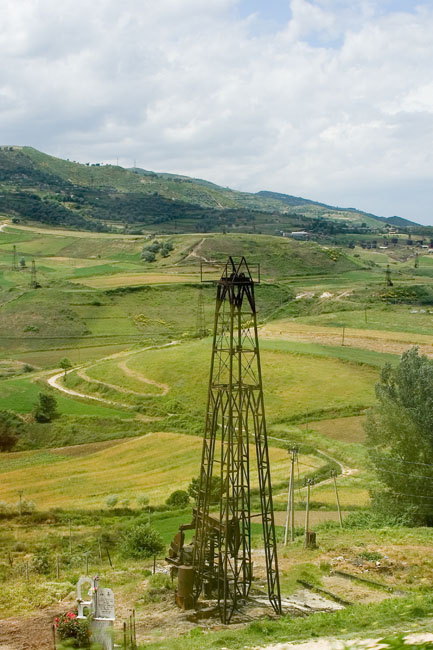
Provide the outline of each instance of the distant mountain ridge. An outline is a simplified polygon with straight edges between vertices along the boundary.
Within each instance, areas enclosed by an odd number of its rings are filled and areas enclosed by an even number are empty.
[[[82,164],[50,156],[30,147],[2,146],[0,150],[0,210],[3,214],[45,222],[51,224],[100,230],[111,225],[134,227],[149,227],[182,231],[229,230],[268,232],[282,231],[292,228],[308,228],[318,217],[339,225],[358,226],[365,224],[372,229],[380,229],[383,222],[403,227],[416,224],[400,217],[383,218],[351,208],[345,209],[286,194],[264,191],[254,193],[242,192],[222,187],[208,181],[170,173],[158,173],[138,168],[128,169],[113,165]]]

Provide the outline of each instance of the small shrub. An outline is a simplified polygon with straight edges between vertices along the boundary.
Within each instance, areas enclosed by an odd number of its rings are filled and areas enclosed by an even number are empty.
[[[163,541],[158,531],[148,524],[139,523],[132,527],[124,533],[123,539],[121,543],[121,551],[124,557],[136,559],[146,559],[158,554],[163,550],[164,546]]]
[[[136,498],[137,503],[142,507],[144,507],[148,505],[149,503],[149,499],[147,495],[145,494],[140,494],[142,495],[138,495]]]
[[[113,508],[117,505],[119,498],[117,495],[113,494],[112,495],[108,495],[106,499],[106,503],[107,507],[112,508]]]
[[[33,557],[30,565],[32,570],[40,574],[47,575],[50,573],[52,566],[52,560],[49,553],[47,549],[43,548],[38,551]]]
[[[67,612],[55,618],[55,624],[58,633],[61,640],[73,639],[75,642],[73,647],[90,647],[90,637],[88,621],[84,620],[78,619],[76,613],[72,612]]]
[[[166,501],[166,504],[174,508],[182,508],[187,506],[189,502],[189,496],[187,492],[183,490],[177,490],[170,494]]]
[[[381,553],[373,551],[372,552],[368,551],[364,551],[360,553],[359,557],[365,560],[373,562],[378,561],[383,557]]]

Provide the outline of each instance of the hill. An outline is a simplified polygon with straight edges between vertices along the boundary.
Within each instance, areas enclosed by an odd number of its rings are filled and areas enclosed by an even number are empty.
[[[219,186],[204,180],[166,173],[158,173],[136,168],[128,170],[115,165],[81,164],[53,157],[29,147],[2,146],[0,150],[0,213],[22,219],[63,226],[104,232],[114,228],[118,231],[125,228],[129,231],[156,230],[160,232],[202,232],[217,231],[260,232],[271,234],[277,232],[312,228],[316,219],[321,218],[334,224],[334,231],[363,226],[375,230],[381,230],[384,219],[357,210],[339,208],[289,195],[263,191],[256,193],[242,192]]]

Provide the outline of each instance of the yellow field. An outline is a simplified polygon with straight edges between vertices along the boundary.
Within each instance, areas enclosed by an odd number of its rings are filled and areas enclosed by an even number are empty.
[[[104,506],[106,495],[115,493],[121,498],[134,499],[138,494],[145,493],[149,496],[151,504],[163,503],[173,490],[186,489],[192,478],[199,474],[202,441],[200,437],[162,432],[148,434],[139,438],[51,450],[19,452],[12,455],[0,454],[0,500],[12,503],[17,502],[17,485],[23,490],[25,498],[34,501],[40,510],[55,506],[73,508],[98,508]],[[278,482],[288,478],[288,457],[286,449],[270,448],[270,456],[273,481]],[[319,467],[323,462],[316,457],[300,457],[300,473],[312,471],[302,463]],[[252,476],[255,477],[255,450],[251,446]],[[252,479],[252,486],[257,487],[257,479]]]

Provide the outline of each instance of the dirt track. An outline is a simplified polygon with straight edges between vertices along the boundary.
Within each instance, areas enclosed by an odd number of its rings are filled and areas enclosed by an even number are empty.
[[[52,627],[55,616],[62,610],[51,608],[39,612],[31,618],[26,619],[22,618],[8,618],[0,621],[0,650],[50,650],[54,647],[53,642],[53,631]]]

